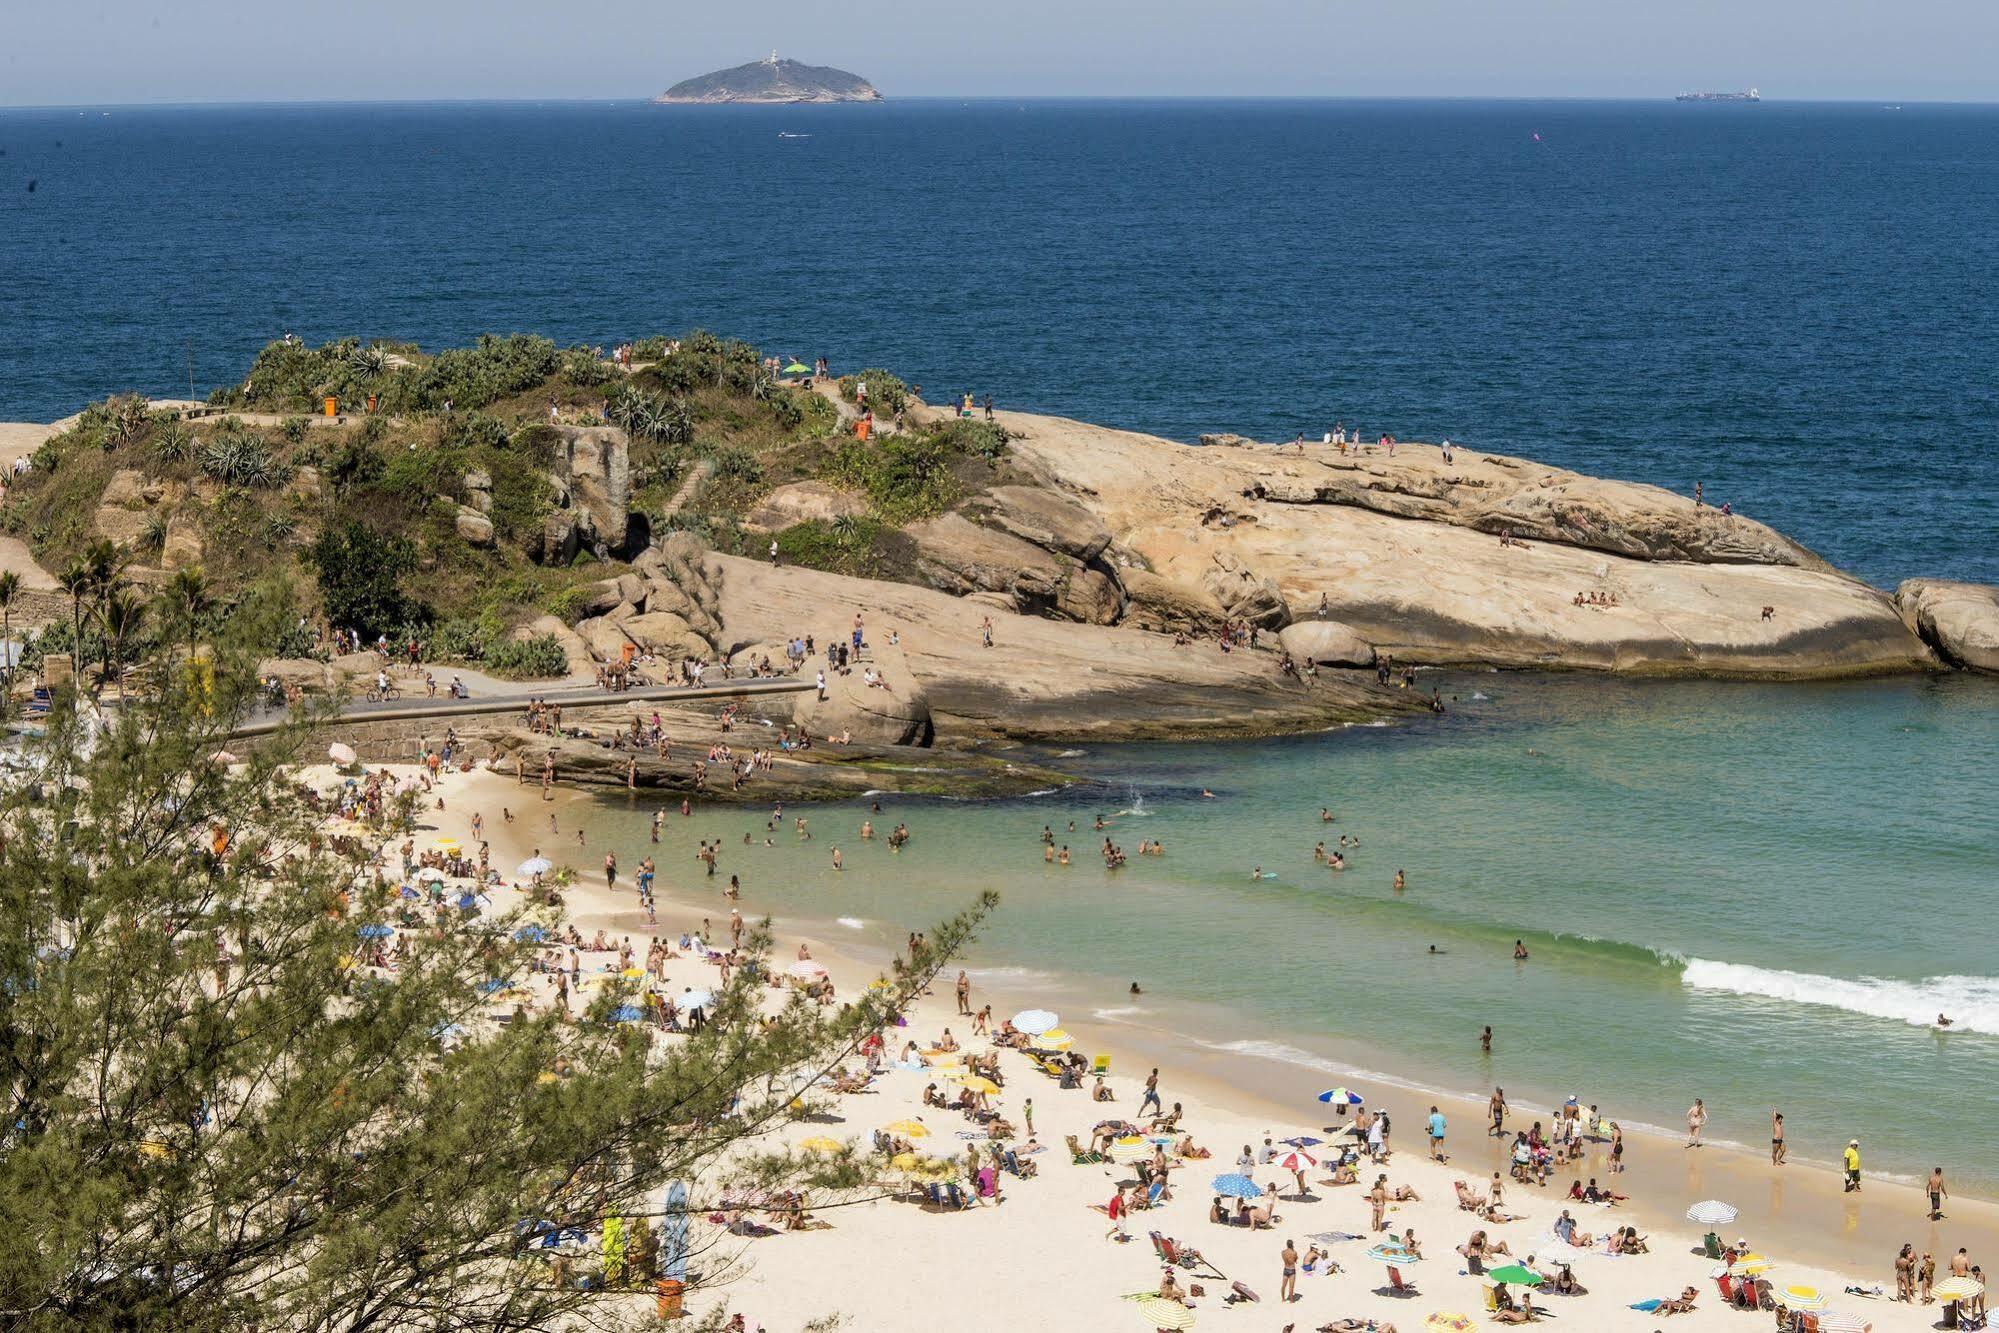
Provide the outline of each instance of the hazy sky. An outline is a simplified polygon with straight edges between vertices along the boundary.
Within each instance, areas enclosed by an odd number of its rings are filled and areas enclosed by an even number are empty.
[[[1160,95],[1663,96],[1685,88],[1759,87],[1767,98],[1999,101],[1999,0],[1036,0],[764,0],[760,3],[689,3],[685,0],[276,0],[5,0],[0,5],[0,105],[460,98],[625,98],[649,95],[686,76],[779,52],[863,74],[889,95]]]

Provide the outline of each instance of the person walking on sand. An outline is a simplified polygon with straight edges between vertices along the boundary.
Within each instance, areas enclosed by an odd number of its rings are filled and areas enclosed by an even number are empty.
[[[1489,1113],[1491,1121],[1491,1136],[1502,1138],[1505,1136],[1504,1123],[1508,1108],[1503,1089],[1496,1086],[1489,1101]]]
[[[1771,1164],[1782,1166],[1785,1162],[1787,1150],[1785,1140],[1784,1118],[1781,1112],[1772,1112],[1771,1145]]]
[[[1689,1137],[1686,1147],[1695,1148],[1703,1146],[1700,1141],[1702,1130],[1708,1118],[1703,1099],[1696,1098],[1686,1114]]]
[[[1844,1175],[1843,1192],[1859,1192],[1861,1188],[1861,1157],[1859,1149],[1859,1140],[1855,1138],[1850,1140],[1842,1156]]]
[[[1441,1163],[1448,1160],[1443,1150],[1447,1125],[1446,1118],[1438,1106],[1432,1105],[1427,1120],[1427,1129],[1430,1146],[1430,1158]]]
[[[1940,1165],[1933,1168],[1926,1187],[1930,1205],[1930,1220],[1935,1221],[1941,1220],[1944,1215],[1941,1210],[1941,1201],[1949,1196],[1942,1169]]]
[[[1292,1240],[1287,1238],[1281,1253],[1282,1273],[1280,1288],[1280,1300],[1287,1304],[1297,1299],[1296,1284],[1299,1255]]]
[[[972,1013],[970,1002],[971,985],[967,971],[961,970],[956,981],[956,995],[959,1015],[968,1016]]]
[[[1390,1198],[1385,1174],[1377,1174],[1377,1179],[1368,1195],[1371,1211],[1370,1230],[1378,1232],[1385,1229],[1385,1211]]]
[[[1138,1115],[1144,1117],[1148,1106],[1155,1112],[1163,1110],[1163,1106],[1158,1089],[1159,1077],[1159,1068],[1153,1067],[1146,1080],[1144,1091],[1138,1110]]]

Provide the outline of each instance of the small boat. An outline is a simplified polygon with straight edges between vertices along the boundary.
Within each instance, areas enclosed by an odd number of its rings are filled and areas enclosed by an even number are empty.
[[[1756,88],[1751,88],[1745,91],[1733,92],[1699,91],[1679,93],[1674,100],[1680,102],[1760,102],[1760,94]]]

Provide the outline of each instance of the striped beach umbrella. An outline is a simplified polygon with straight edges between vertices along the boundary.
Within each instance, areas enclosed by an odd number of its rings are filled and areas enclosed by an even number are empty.
[[[1014,1029],[1032,1036],[1037,1036],[1059,1027],[1059,1016],[1053,1012],[1043,1009],[1028,1009],[1015,1014],[1011,1021]]]
[[[1300,1148],[1291,1150],[1274,1160],[1274,1165],[1282,1170],[1296,1173],[1308,1170],[1318,1165],[1318,1159]]]
[[[1820,1333],[1863,1333],[1871,1327],[1871,1321],[1863,1316],[1849,1312],[1827,1311],[1817,1315],[1817,1323]]]
[[[1711,1226],[1729,1224],[1738,1216],[1738,1209],[1722,1200],[1710,1199],[1693,1204],[1686,1212],[1687,1219],[1700,1224]]]
[[[1155,1152],[1155,1145],[1145,1138],[1130,1137],[1117,1140],[1110,1145],[1108,1155],[1114,1163],[1129,1164],[1150,1159]]]
[[[1731,1264],[1728,1271],[1731,1276],[1756,1276],[1770,1271],[1774,1266],[1774,1262],[1764,1255],[1751,1253],[1740,1256]]]
[[[1424,1325],[1425,1333],[1471,1333],[1478,1328],[1478,1324],[1468,1316],[1461,1313],[1451,1312],[1438,1312],[1429,1316]]]
[[[1342,1085],[1319,1093],[1316,1099],[1323,1103],[1346,1106],[1359,1106],[1364,1104],[1364,1098],[1359,1094]]]
[[[1074,1045],[1074,1037],[1061,1028],[1053,1028],[1037,1035],[1034,1040],[1034,1045],[1042,1050],[1067,1051]]]
[[[1796,1284],[1782,1287],[1776,1294],[1776,1300],[1793,1310],[1823,1310],[1829,1302],[1827,1296],[1817,1288],[1806,1284]]]
[[[1421,1261],[1420,1256],[1398,1244],[1388,1244],[1384,1243],[1368,1249],[1366,1257],[1373,1261],[1399,1267],[1412,1265]]]
[[[1951,1301],[1975,1298],[1984,1292],[1984,1285],[1976,1280],[1967,1276],[1950,1276],[1935,1284],[1932,1289],[1933,1295],[1940,1300]]]
[[[1183,1304],[1154,1295],[1146,1295],[1135,1299],[1134,1304],[1143,1325],[1160,1330],[1183,1330],[1192,1328],[1195,1323],[1195,1312]]]

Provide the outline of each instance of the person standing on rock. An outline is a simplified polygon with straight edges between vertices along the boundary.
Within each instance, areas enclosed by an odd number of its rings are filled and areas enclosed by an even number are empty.
[[[828,699],[826,671],[822,668],[817,671],[816,683],[818,699],[823,702]]]

